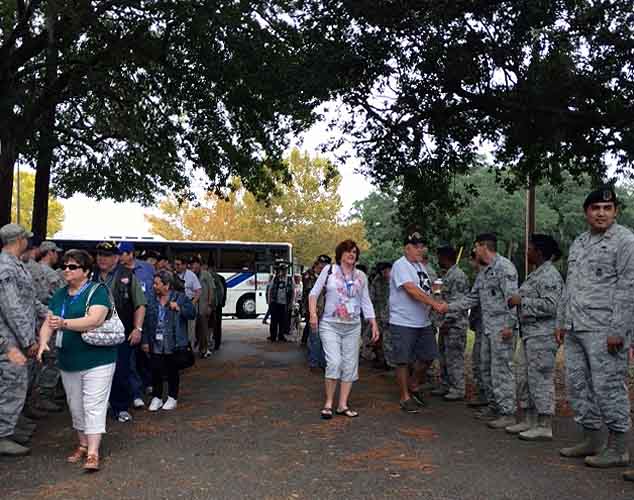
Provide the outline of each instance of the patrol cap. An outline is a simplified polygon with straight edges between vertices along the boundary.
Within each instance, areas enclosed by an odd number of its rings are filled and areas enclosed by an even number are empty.
[[[130,253],[134,252],[134,244],[130,242],[124,241],[120,242],[119,241],[118,248],[120,253]]]
[[[476,236],[475,241],[477,243],[479,243],[487,241],[497,242],[497,235],[494,233],[491,232],[487,233],[482,233]]]
[[[616,206],[618,206],[618,202],[616,194],[613,187],[608,185],[605,185],[596,190],[589,193],[584,202],[583,205],[584,212],[591,204],[598,203],[607,203],[612,202]]]
[[[57,246],[54,242],[50,241],[45,241],[40,244],[39,249],[40,252],[45,253],[50,252],[48,251],[62,252],[63,250]]]
[[[407,234],[405,238],[404,243],[405,245],[410,244],[416,245],[419,244],[425,244],[426,242],[421,233],[417,230]]]
[[[330,256],[323,254],[321,256],[320,254],[316,260],[316,261],[320,263],[327,264],[325,265],[331,264],[332,260]]]
[[[96,250],[98,254],[107,255],[118,255],[120,252],[118,247],[115,241],[102,241],[96,245]]]
[[[7,244],[16,240],[20,238],[26,238],[28,239],[33,237],[33,233],[27,231],[22,225],[10,223],[12,224],[3,225],[0,229],[0,239],[3,244]]]
[[[152,250],[144,250],[139,254],[139,258],[143,260],[147,260],[149,258],[153,258],[157,260],[161,260],[161,255],[159,252]]]

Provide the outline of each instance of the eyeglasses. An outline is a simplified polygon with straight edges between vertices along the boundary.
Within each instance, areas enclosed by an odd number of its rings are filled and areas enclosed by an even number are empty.
[[[62,270],[69,270],[73,271],[79,269],[81,269],[81,266],[74,264],[63,264],[61,267]]]

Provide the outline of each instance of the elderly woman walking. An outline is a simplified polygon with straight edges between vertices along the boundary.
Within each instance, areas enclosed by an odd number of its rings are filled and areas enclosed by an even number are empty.
[[[49,301],[50,315],[41,328],[37,359],[41,362],[43,353],[49,350],[49,340],[56,331],[55,345],[58,349],[58,362],[74,428],[78,434],[79,447],[66,459],[70,463],[78,463],[85,457],[84,469],[91,472],[99,470],[99,449],[102,435],[106,432],[106,416],[117,356],[117,346],[94,346],[83,341],[81,333],[101,326],[112,308],[108,290],[104,285],[91,283],[89,279],[93,263],[92,258],[85,250],[69,250],[64,256],[62,270],[67,286],[58,290]]]
[[[358,413],[349,407],[348,400],[353,382],[358,379],[358,371],[361,325],[361,312],[371,325],[373,342],[377,342],[379,335],[374,311],[369,295],[367,276],[356,268],[360,253],[358,246],[353,240],[345,240],[336,247],[336,264],[325,266],[309,295],[310,324],[313,331],[318,331],[323,345],[326,359],[325,388],[326,397],[324,406],[320,414],[323,419],[330,419],[333,415],[334,398],[338,381],[340,381],[340,394],[336,414],[357,418]],[[318,299],[323,290],[325,297],[323,311],[318,315]]]

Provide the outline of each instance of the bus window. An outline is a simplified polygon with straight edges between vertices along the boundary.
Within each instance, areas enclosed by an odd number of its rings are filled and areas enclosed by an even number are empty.
[[[254,267],[255,255],[253,250],[234,248],[221,248],[220,252],[218,269],[224,272],[237,272],[249,270],[253,271]]]

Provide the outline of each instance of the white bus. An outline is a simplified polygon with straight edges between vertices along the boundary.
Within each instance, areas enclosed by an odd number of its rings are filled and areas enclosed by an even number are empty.
[[[227,297],[223,315],[245,318],[253,318],[260,314],[265,314],[267,309],[265,290],[276,261],[285,261],[292,266],[293,260],[292,245],[288,243],[274,243],[227,241],[218,242],[206,241],[174,241],[127,237],[110,237],[104,239],[118,241],[128,241],[134,244],[136,253],[145,250],[153,250],[165,255],[171,260],[177,257],[186,257],[199,256],[203,263],[215,263],[217,272],[225,278],[227,286]],[[53,239],[62,249],[81,248],[93,252],[99,240]]]

